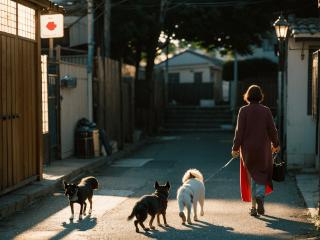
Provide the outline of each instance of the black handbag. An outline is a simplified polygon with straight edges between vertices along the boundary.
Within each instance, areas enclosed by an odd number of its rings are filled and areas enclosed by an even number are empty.
[[[273,174],[272,178],[274,181],[281,182],[285,180],[286,167],[286,163],[281,159],[278,153],[274,153],[276,154],[273,154]]]

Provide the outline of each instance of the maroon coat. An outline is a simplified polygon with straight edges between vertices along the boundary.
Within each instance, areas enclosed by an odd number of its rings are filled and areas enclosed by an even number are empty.
[[[272,190],[272,174],[273,168],[271,148],[271,141],[276,148],[279,144],[277,131],[269,108],[261,104],[255,103],[251,103],[239,109],[237,125],[235,132],[233,150],[236,151],[240,150],[240,156],[241,158],[240,165],[242,169],[240,167],[240,176],[242,199],[245,201],[251,201],[250,182],[250,175],[254,180],[255,182],[261,185],[266,185],[267,187],[266,193],[270,193]]]

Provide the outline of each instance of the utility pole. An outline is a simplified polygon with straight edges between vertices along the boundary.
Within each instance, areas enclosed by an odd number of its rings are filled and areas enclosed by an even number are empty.
[[[88,85],[87,89],[88,107],[88,113],[89,121],[93,121],[93,96],[92,89],[93,69],[93,65],[94,45],[94,23],[93,19],[94,15],[93,8],[93,0],[87,0],[88,22],[88,50],[87,69]]]
[[[104,0],[104,57],[110,57],[110,27],[111,9],[111,5],[110,0]]]
[[[53,61],[54,53],[54,42],[53,38],[49,38],[49,57],[50,61]]]
[[[238,90],[238,62],[237,53],[238,52],[234,51],[234,57],[233,74],[233,82],[232,91],[233,89],[231,96],[231,102],[233,114],[233,122],[234,126],[236,124],[237,114],[237,108]]]

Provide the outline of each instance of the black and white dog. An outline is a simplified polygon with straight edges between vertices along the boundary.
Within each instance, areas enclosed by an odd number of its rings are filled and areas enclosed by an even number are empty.
[[[70,220],[73,220],[74,216],[74,211],[73,204],[75,203],[79,203],[80,207],[79,220],[82,220],[82,215],[86,216],[86,205],[87,207],[86,201],[88,198],[90,205],[89,214],[91,214],[92,210],[92,204],[93,190],[98,188],[98,182],[96,178],[91,176],[89,177],[83,178],[78,185],[77,185],[73,183],[69,184],[64,181],[63,181],[65,193],[66,197],[67,195],[69,200],[71,211],[72,216],[71,214]]]
[[[186,220],[190,224],[192,224],[190,214],[191,216],[191,209],[193,205],[194,212],[194,220],[196,221],[198,220],[197,213],[197,206],[199,202],[201,208],[200,215],[203,216],[204,212],[203,210],[205,198],[205,189],[203,176],[199,170],[195,169],[190,169],[186,171],[182,179],[182,186],[178,189],[177,194],[177,199],[179,207],[179,215],[182,219],[182,223],[185,224]],[[184,213],[184,207],[188,208],[187,209],[187,219]]]

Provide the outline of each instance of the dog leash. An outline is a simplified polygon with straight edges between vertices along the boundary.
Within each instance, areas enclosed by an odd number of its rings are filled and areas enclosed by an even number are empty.
[[[212,174],[207,178],[206,178],[204,182],[207,182],[221,171],[225,168],[236,158],[237,158],[236,156],[235,158],[231,158],[227,163]]]

